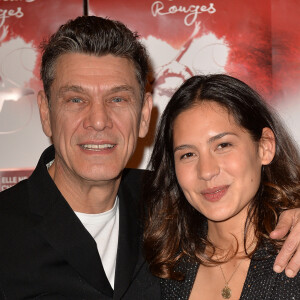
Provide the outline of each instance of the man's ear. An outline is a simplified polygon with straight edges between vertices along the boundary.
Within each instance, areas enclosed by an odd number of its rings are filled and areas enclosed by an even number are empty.
[[[40,117],[41,122],[43,130],[46,135],[46,136],[51,137],[52,135],[51,125],[50,116],[50,109],[47,97],[46,96],[45,92],[41,90],[41,91],[38,92],[37,99],[39,109]]]
[[[139,137],[141,138],[145,137],[148,132],[150,122],[151,114],[152,109],[153,101],[151,93],[146,93],[144,97],[143,107],[142,108],[141,112],[141,116],[139,128]]]
[[[263,128],[263,129],[261,138],[259,142],[259,153],[261,160],[262,165],[267,165],[271,163],[275,155],[276,149],[276,144],[275,137],[273,131],[269,128],[267,127]]]

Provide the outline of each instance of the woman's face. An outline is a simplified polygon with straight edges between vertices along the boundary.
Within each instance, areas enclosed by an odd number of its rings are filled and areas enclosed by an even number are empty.
[[[246,208],[255,195],[260,185],[262,165],[270,163],[273,157],[268,150],[269,143],[263,139],[258,142],[254,142],[249,133],[243,128],[239,126],[225,108],[212,101],[205,101],[183,112],[175,119],[173,132],[175,168],[178,181],[187,199],[192,206],[212,221],[225,221],[238,214]],[[269,127],[264,129],[263,134],[270,131]]]

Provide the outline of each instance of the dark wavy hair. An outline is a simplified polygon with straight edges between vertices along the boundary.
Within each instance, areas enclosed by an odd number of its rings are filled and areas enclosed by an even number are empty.
[[[199,263],[204,264],[217,263],[204,253],[206,247],[211,247],[214,252],[215,248],[207,237],[207,223],[206,218],[188,203],[176,179],[173,150],[173,127],[174,121],[179,114],[204,101],[213,101],[224,107],[234,118],[238,125],[246,129],[254,141],[259,141],[262,135],[263,128],[268,127],[274,132],[276,144],[276,152],[273,160],[270,164],[263,167],[260,187],[250,205],[248,216],[245,224],[244,237],[245,256],[251,257],[256,248],[249,254],[246,249],[247,230],[250,224],[254,225],[257,242],[256,247],[266,240],[273,244],[277,250],[280,246],[280,242],[271,240],[268,234],[273,230],[282,211],[300,206],[300,159],[296,145],[277,116],[254,90],[242,81],[227,75],[216,74],[205,76],[195,76],[186,81],[173,96],[166,107],[160,122],[152,155],[150,160],[149,167],[153,172],[148,175],[145,183],[144,194],[147,210],[145,216],[144,249],[146,258],[150,265],[150,269],[153,274],[161,278],[182,279],[182,274],[175,272],[175,268],[181,258],[186,256]]]
[[[136,76],[140,86],[141,96],[141,100],[143,98],[147,82],[147,78],[149,70],[149,60],[147,52],[145,48],[138,39],[138,34],[130,30],[121,22],[100,17],[94,16],[80,16],[73,20],[69,20],[66,24],[60,26],[57,32],[52,35],[49,39],[42,42],[40,46],[43,54],[40,73],[46,95],[49,102],[50,98],[50,89],[55,77],[55,69],[57,60],[61,55],[69,53],[79,53],[100,56],[111,54],[115,56],[129,59],[133,63],[136,72]]]

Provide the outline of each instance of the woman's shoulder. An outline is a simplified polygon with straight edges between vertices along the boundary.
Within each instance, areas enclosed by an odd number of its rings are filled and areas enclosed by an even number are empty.
[[[270,243],[265,243],[259,248],[258,248],[251,261],[251,262],[240,300],[253,299],[270,299],[274,300],[285,299],[300,299],[300,277],[299,273],[295,278],[288,278],[284,272],[280,273],[279,274],[273,271],[273,266],[276,256],[276,250]]]
[[[189,298],[198,270],[199,264],[186,256],[183,256],[180,260],[175,268],[176,272],[180,272],[184,277],[184,279],[180,281],[169,279],[161,279],[162,300],[176,300],[174,299],[186,300]]]

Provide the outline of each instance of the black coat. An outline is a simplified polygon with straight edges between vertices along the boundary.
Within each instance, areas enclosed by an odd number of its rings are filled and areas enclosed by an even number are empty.
[[[139,170],[124,170],[118,193],[120,208],[119,235],[117,257],[114,292],[105,274],[97,248],[96,243],[77,217],[57,188],[47,171],[46,164],[54,158],[54,150],[52,146],[43,153],[37,166],[30,178],[5,191],[0,193],[0,299],[104,299],[151,300],[160,298],[159,282],[149,273],[148,268],[141,254],[141,228],[138,216],[138,203],[140,196],[140,181],[143,172]]]

